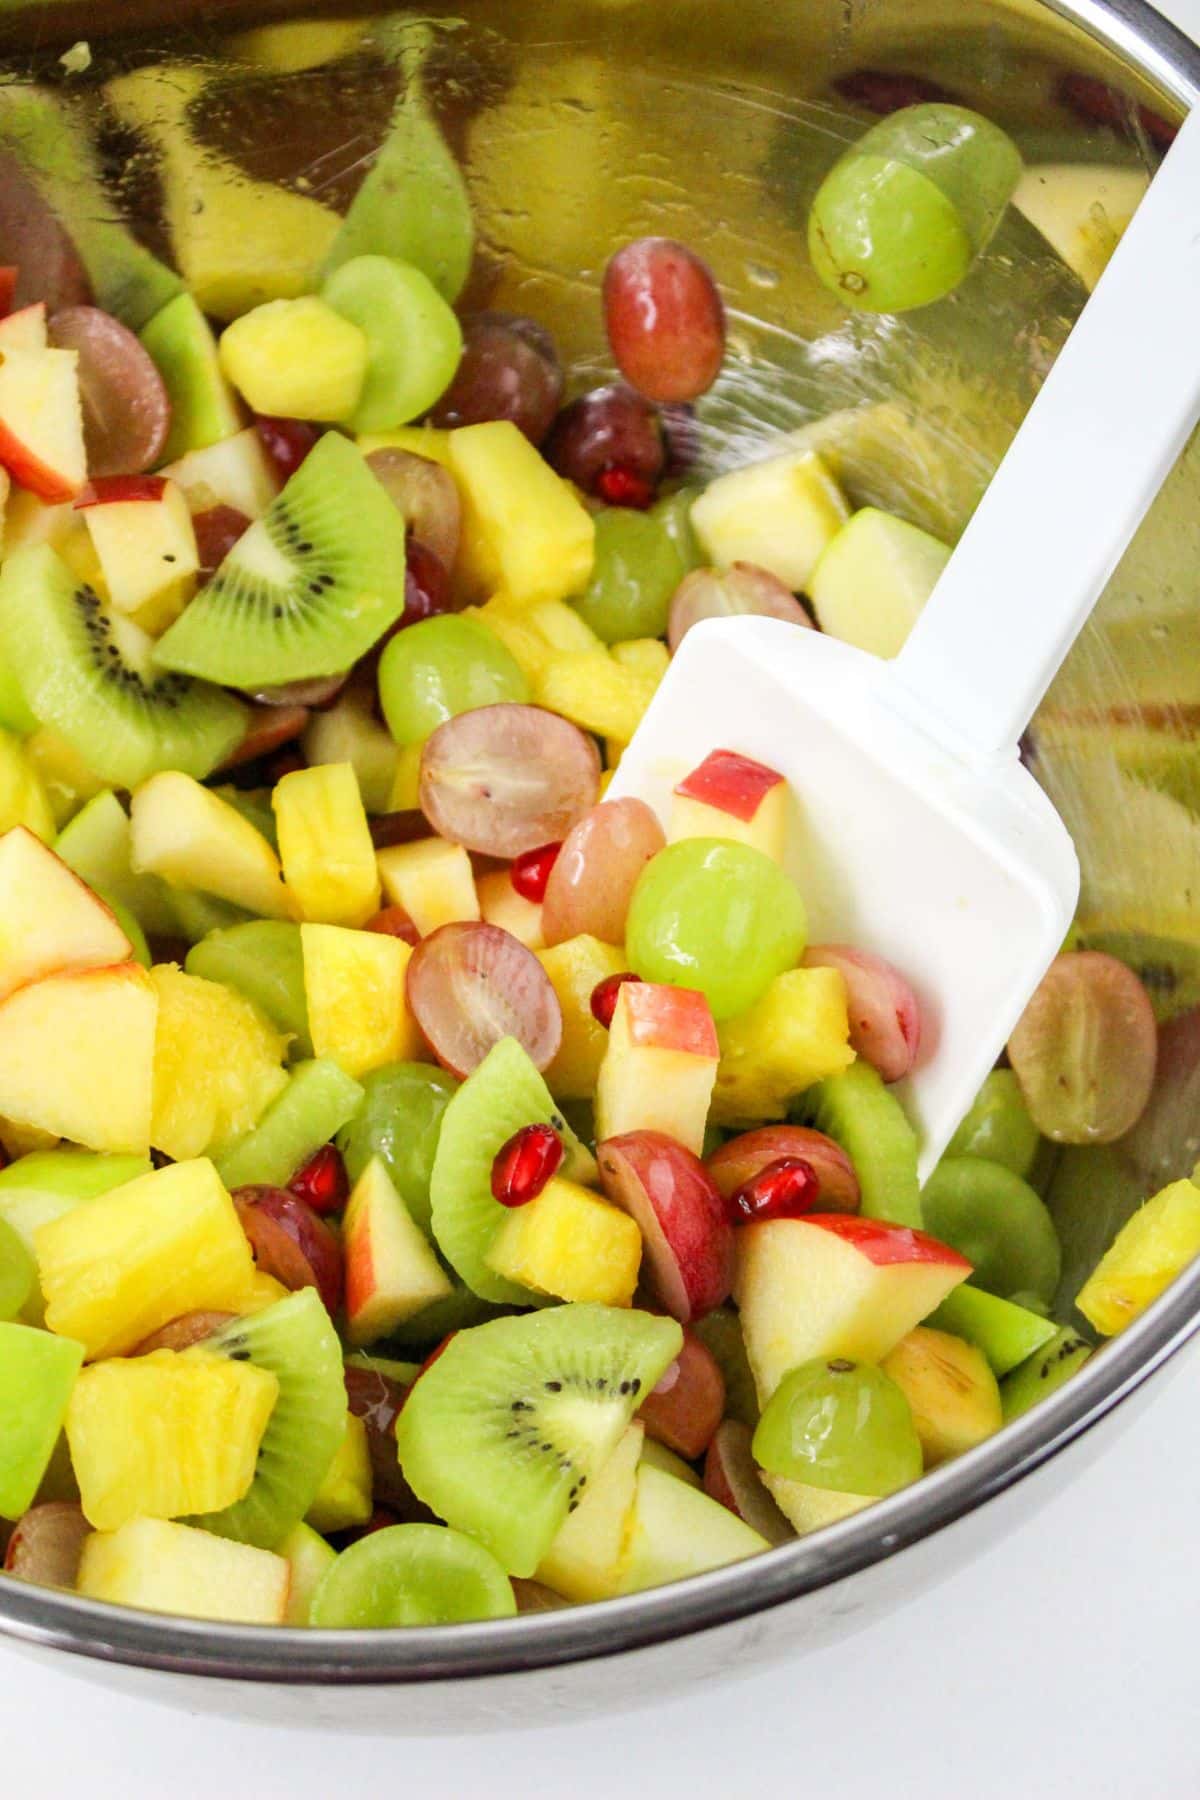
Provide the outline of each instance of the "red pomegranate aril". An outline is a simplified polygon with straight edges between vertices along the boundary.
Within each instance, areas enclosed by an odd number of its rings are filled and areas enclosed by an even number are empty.
[[[515,1037],[539,1070],[545,1069],[558,1051],[562,1035],[562,1012],[556,993],[538,958],[506,930],[484,922],[449,922],[421,940],[408,963],[406,983],[409,1008],[438,1061],[453,1074],[465,1079],[501,1038]]]
[[[350,1186],[343,1158],[336,1146],[329,1144],[321,1147],[288,1184],[290,1191],[320,1215],[342,1210],[349,1196]]]
[[[786,1158],[799,1159],[812,1168],[820,1186],[815,1210],[856,1213],[860,1203],[860,1189],[852,1162],[840,1145],[824,1134],[810,1128],[785,1124],[761,1127],[728,1140],[708,1158],[708,1170],[726,1200],[768,1165]]]
[[[511,880],[514,890],[522,897],[534,904],[540,904],[544,900],[547,886],[554,866],[562,847],[561,842],[553,842],[523,853],[514,860],[511,866]]]
[[[160,462],[171,424],[171,403],[159,369],[136,335],[113,316],[94,306],[71,306],[53,313],[46,324],[50,346],[76,351],[88,473],[93,479],[140,473]]]
[[[312,1285],[332,1316],[340,1309],[344,1287],[344,1263],[340,1241],[321,1217],[305,1202],[289,1190],[268,1186],[249,1186],[235,1190],[233,1197],[238,1215],[251,1246],[257,1267],[294,1291]]]
[[[515,424],[536,447],[541,444],[551,426],[562,397],[563,375],[552,338],[541,325],[526,316],[488,311],[464,320],[464,345],[458,372],[430,415],[438,427],[453,428],[490,421],[507,421]]]
[[[593,1016],[604,1029],[610,1030],[621,986],[628,982],[639,982],[643,979],[632,971],[623,971],[602,979],[593,989],[590,999],[590,1009]]]
[[[364,929],[378,934],[393,936],[415,947],[419,941],[420,935],[411,917],[402,906],[394,905],[382,909],[368,920]]]
[[[606,328],[612,352],[625,379],[646,398],[663,404],[695,400],[712,386],[720,371],[725,351],[725,311],[710,268],[684,245],[662,237],[645,237],[626,246],[609,261],[602,288]]]
[[[251,520],[238,509],[224,504],[218,504],[194,514],[192,519],[200,565],[199,578],[202,583],[209,579],[250,526]]]
[[[729,1216],[735,1224],[804,1217],[814,1210],[820,1194],[820,1183],[811,1165],[801,1159],[785,1157],[767,1165],[733,1193],[728,1202]]]
[[[564,1149],[561,1138],[549,1124],[534,1123],[521,1129],[501,1147],[494,1158],[491,1174],[491,1189],[494,1199],[506,1208],[518,1208],[536,1199],[557,1172],[563,1161]]]
[[[645,511],[651,506],[655,498],[655,488],[633,471],[622,465],[610,465],[600,472],[595,485],[596,496],[610,506]]]
[[[611,504],[650,504],[663,473],[667,450],[659,411],[639,393],[621,384],[611,384],[584,394],[565,408],[556,421],[544,451],[548,461],[564,477],[588,493]],[[643,501],[620,498],[622,488],[637,483],[636,491],[649,496]]]
[[[301,420],[256,414],[254,424],[264,448],[274,464],[281,482],[286,482],[301,465],[317,441],[319,434],[315,427]]]

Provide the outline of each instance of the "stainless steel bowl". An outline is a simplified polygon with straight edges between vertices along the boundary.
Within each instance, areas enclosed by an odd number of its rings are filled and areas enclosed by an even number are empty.
[[[733,360],[707,411],[706,458],[729,462],[785,429],[850,406],[877,425],[833,446],[855,497],[899,505],[947,536],[960,528],[1085,296],[1022,220],[1014,218],[954,302],[901,320],[846,319],[811,277],[802,248],[805,201],[835,149],[866,117],[846,102],[863,70],[924,75],[1008,124],[1033,160],[1139,160],[1158,127],[1137,106],[1169,121],[1200,98],[1200,52],[1138,0],[599,0],[482,0],[442,19],[442,115],[466,163],[483,242],[473,296],[533,311],[551,324],[581,381],[604,365],[594,289],[611,245],[644,229],[667,229],[710,254],[731,302]],[[952,1571],[1034,1509],[1116,1439],[1137,1392],[1200,1327],[1200,1265],[1065,1388],[986,1445],[853,1520],[737,1567],[628,1599],[496,1623],[373,1633],[266,1630],[156,1617],[0,1580],[0,1631],[11,1645],[115,1685],[190,1707],[297,1723],[422,1732],[550,1722],[647,1700],[842,1635]],[[1200,453],[1193,442],[1139,537],[1050,704],[1127,721],[1154,708],[1187,725],[1200,701],[1200,642],[1196,638]],[[1117,752],[1105,732],[1047,755],[1046,777],[1080,834],[1093,927],[1160,944],[1200,892],[1200,852],[1185,831],[1162,888],[1155,835],[1109,828],[1127,793]],[[0,15],[0,53],[23,78],[43,73],[77,36],[90,39],[95,61],[83,84],[153,55],[228,57],[230,33],[316,9],[142,0],[20,6]],[[274,127],[254,135],[232,97],[205,120],[210,137],[264,175],[315,175],[338,195],[372,140],[371,70],[332,84],[318,72],[243,73]],[[1185,1115],[1131,1171],[1115,1167],[1094,1192],[1066,1179],[1055,1202],[1068,1253],[1067,1310],[1081,1272],[1155,1178],[1188,1172],[1197,1150]],[[154,240],[156,194],[134,162],[117,188],[119,203]],[[1119,95],[1116,133],[1093,118],[1105,85]],[[1126,655],[1133,620],[1145,627],[1137,658]],[[1101,84],[1063,89],[1069,73]]]

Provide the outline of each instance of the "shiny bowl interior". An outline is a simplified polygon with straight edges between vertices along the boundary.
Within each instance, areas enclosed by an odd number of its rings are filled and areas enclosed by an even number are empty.
[[[824,170],[882,102],[931,82],[1006,125],[1030,161],[1154,165],[1171,124],[1200,94],[1200,54],[1139,0],[544,0],[484,0],[454,8],[431,6],[430,93],[467,174],[481,244],[465,303],[530,312],[553,329],[577,387],[608,374],[596,290],[612,246],[656,230],[697,245],[713,263],[731,307],[731,356],[718,388],[701,406],[701,473],[751,458],[783,431],[853,408],[828,442],[852,501],[892,507],[949,540],[960,531],[1086,296],[1081,285],[1022,218],[1012,213],[971,277],[948,302],[898,319],[847,315],[813,277],[803,243],[808,200]],[[1077,837],[1084,867],[1084,940],[1119,949],[1145,971],[1165,1013],[1180,1012],[1177,1089],[1138,1141],[1109,1153],[1066,1153],[1049,1187],[1067,1256],[1059,1313],[1066,1320],[1081,1279],[1138,1201],[1195,1163],[1190,1012],[1200,1001],[1200,779],[1187,757],[1200,717],[1200,440],[1193,439],[1139,534],[1031,735],[1029,754]],[[842,1579],[935,1532],[1028,1474],[1114,1407],[1200,1325],[1200,1267],[1046,1404],[970,1455],[857,1519],[738,1567],[626,1600],[478,1626],[371,1633],[293,1633],[158,1618],[0,1582],[0,1629],[20,1641],[147,1667],[258,1680],[322,1683],[426,1682],[563,1663],[671,1639],[778,1605]],[[384,128],[391,92],[378,21],[365,7],[146,0],[20,5],[0,9],[0,66],[20,79],[63,81],[60,52],[86,37],[92,67],[68,79],[90,95],[112,74],[148,61],[203,60],[213,80],[195,114],[199,151],[344,207]],[[105,141],[112,203],[153,249],[166,251],[155,157],[112,131]],[[320,18],[325,65],[280,67],[251,28]],[[1178,744],[1177,766],[1155,786],[1128,735],[1146,723]]]

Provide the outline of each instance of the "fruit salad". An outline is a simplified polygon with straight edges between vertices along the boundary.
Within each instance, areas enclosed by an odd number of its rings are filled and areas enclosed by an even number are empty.
[[[1066,945],[925,1189],[904,1094],[937,1005],[862,942],[810,942],[796,820],[805,796],[714,728],[710,755],[678,775],[668,814],[605,790],[683,635],[706,618],[757,613],[895,654],[950,553],[910,519],[851,503],[809,433],[699,483],[690,454],[728,357],[719,282],[697,249],[659,237],[614,245],[600,296],[612,368],[599,386],[566,369],[541,322],[463,303],[474,238],[464,183],[422,89],[420,28],[401,22],[391,52],[404,73],[388,132],[346,215],[201,156],[192,129],[207,75],[192,64],[125,71],[92,104],[156,158],[173,261],[160,261],[100,205],[102,174],[86,119],[52,83],[3,89],[0,126],[20,125],[28,194],[0,275],[0,1507],[7,1576],[163,1614],[309,1628],[431,1625],[604,1600],[754,1557],[865,1509],[1002,1430],[1140,1312],[1200,1246],[1200,1188],[1176,1179],[1148,1202],[1157,1121],[1178,1102],[1150,995],[1129,966],[1083,941]],[[812,207],[815,271],[848,307],[931,305],[965,279],[1018,185],[1021,158],[997,126],[940,101],[884,119],[831,170]],[[1087,1280],[1068,1278],[1047,1197],[1070,1158],[1103,1147],[1138,1170],[1125,1224]]]

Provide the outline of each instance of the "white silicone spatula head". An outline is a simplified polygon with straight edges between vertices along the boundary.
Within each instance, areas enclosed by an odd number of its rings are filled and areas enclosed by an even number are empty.
[[[766,618],[700,624],[688,633],[619,768],[610,796],[638,795],[668,819],[672,786],[716,747],[741,751],[783,772],[797,797],[801,819],[791,870],[808,904],[812,940],[852,943],[884,955],[907,974],[922,1001],[925,1032],[920,1060],[898,1092],[921,1134],[921,1176],[932,1170],[1067,932],[1078,897],[1079,869],[1065,826],[1018,758],[1017,741],[1200,414],[1200,119],[1197,108],[1183,128],[1062,351],[901,654],[887,664],[826,636]]]

